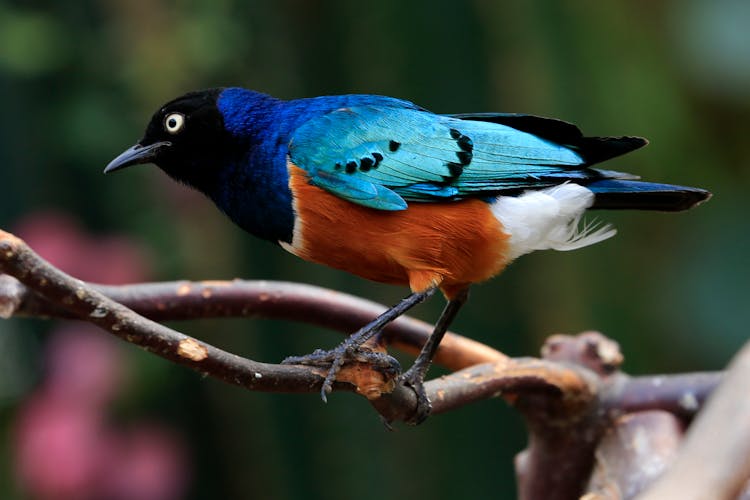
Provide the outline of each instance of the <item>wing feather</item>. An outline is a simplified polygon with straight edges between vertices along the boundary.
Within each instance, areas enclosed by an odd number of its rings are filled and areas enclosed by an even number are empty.
[[[384,105],[369,104],[339,109],[309,120],[296,130],[289,145],[290,160],[308,173],[311,183],[352,202],[382,210],[404,210],[408,201],[427,202],[515,193],[524,189],[548,187],[568,180],[603,179],[600,171],[589,168],[585,156],[572,145],[559,144],[547,138],[554,135],[545,128],[545,137],[512,127],[499,118],[496,122],[478,120],[475,115],[464,115],[466,119],[453,116],[436,115],[421,109]],[[499,115],[507,122],[521,123],[527,127],[560,127],[556,134],[566,139],[584,138],[575,126],[554,120],[518,118],[524,115]]]

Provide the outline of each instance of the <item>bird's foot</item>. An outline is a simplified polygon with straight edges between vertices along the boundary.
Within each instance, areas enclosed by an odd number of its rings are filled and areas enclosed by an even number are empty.
[[[364,363],[386,375],[391,380],[401,372],[400,365],[396,359],[383,352],[375,351],[367,348],[367,343],[374,341],[378,346],[379,335],[388,324],[403,314],[412,307],[434,294],[437,288],[433,287],[420,292],[414,292],[386,311],[354,333],[336,348],[330,351],[317,350],[310,355],[286,358],[282,363],[289,364],[300,364],[328,368],[327,374],[321,389],[321,398],[326,401],[338,373],[347,362]]]
[[[401,366],[395,358],[383,352],[373,351],[358,345],[345,341],[334,349],[326,351],[319,349],[308,355],[287,357],[281,363],[286,364],[294,364],[319,367],[328,369],[326,377],[321,388],[321,398],[327,403],[327,396],[331,391],[337,375],[346,363],[362,363],[366,364],[390,378],[397,376],[401,371]]]
[[[432,408],[431,402],[427,396],[424,385],[425,370],[415,364],[410,368],[400,377],[400,381],[414,390],[417,397],[417,406],[414,414],[406,423],[412,425],[418,425],[428,418],[431,412]]]

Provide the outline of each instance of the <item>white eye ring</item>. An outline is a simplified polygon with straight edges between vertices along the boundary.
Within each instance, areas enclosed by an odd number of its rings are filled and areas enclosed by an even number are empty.
[[[171,134],[175,134],[181,131],[184,125],[185,119],[183,114],[179,113],[171,113],[165,117],[164,122],[164,126],[167,132]]]

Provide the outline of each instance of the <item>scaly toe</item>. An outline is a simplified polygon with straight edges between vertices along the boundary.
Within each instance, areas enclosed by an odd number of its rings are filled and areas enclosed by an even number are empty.
[[[431,402],[427,396],[424,386],[423,377],[410,369],[401,378],[401,382],[413,389],[417,397],[417,406],[413,416],[404,422],[410,425],[418,425],[428,418],[431,412],[432,408]]]
[[[326,367],[330,365],[335,360],[337,355],[336,350],[325,351],[321,349],[316,349],[315,351],[309,354],[300,356],[290,356],[285,358],[281,363],[284,364],[291,364],[311,366]]]
[[[330,351],[317,350],[310,354],[302,356],[291,356],[284,359],[281,364],[293,364],[328,368],[326,377],[321,388],[321,399],[326,403],[328,395],[332,390],[337,375],[344,365],[352,362],[365,363],[388,376],[394,377],[400,373],[401,369],[399,362],[394,358],[385,353],[350,347],[344,344]]]

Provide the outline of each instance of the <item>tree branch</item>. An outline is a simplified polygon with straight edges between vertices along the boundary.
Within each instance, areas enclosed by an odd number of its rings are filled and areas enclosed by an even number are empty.
[[[588,486],[587,493],[582,499],[595,500],[631,498],[643,491],[661,475],[677,454],[684,432],[685,423],[673,414],[659,410],[650,410],[627,414],[614,420],[611,427],[606,431],[596,450],[596,464]]]
[[[350,295],[311,285],[282,282],[233,280],[196,282],[182,281],[109,286],[86,283],[86,287],[95,290],[139,314],[155,321],[232,317],[258,317],[291,320],[323,327],[348,334],[366,324],[386,310],[385,306]],[[21,316],[67,318],[77,318],[76,314],[46,299],[33,289],[7,276],[0,276],[0,317]],[[483,344],[454,333],[448,333],[442,341],[435,362],[453,371],[475,364],[508,359],[502,353]],[[388,325],[383,332],[385,343],[415,355],[432,331],[432,325],[405,315]]]
[[[117,287],[93,287],[58,270],[36,254],[21,239],[0,230],[0,271],[16,278],[18,282],[5,277],[0,282],[0,310],[6,317],[16,313],[78,318],[95,324],[124,340],[177,363],[185,365],[204,374],[253,390],[287,392],[310,392],[319,390],[324,374],[319,368],[261,363],[242,358],[190,337],[141,316],[101,292],[106,292],[156,317],[175,318],[262,314],[272,317],[303,318],[344,330],[352,314],[366,322],[384,310],[383,306],[315,287],[262,282],[234,282],[174,283]],[[506,356],[474,341],[453,334],[443,349],[442,359],[447,366],[468,364],[489,359],[502,362],[509,360]],[[390,328],[390,335],[406,346],[417,344],[429,334],[430,326],[418,321],[403,317]],[[342,372],[340,379],[359,382],[379,377],[366,367],[355,364]],[[449,405],[456,404],[456,398],[467,398],[460,391],[452,390],[438,394],[440,383],[436,380],[431,387],[437,398]],[[416,400],[399,398],[414,403],[399,410],[404,416],[416,408]],[[381,394],[368,388],[356,387],[358,391],[375,398]],[[493,391],[474,392],[474,399],[493,396]],[[336,388],[353,389],[349,384],[337,383]],[[399,395],[411,390],[400,386]],[[378,383],[384,387],[389,383],[381,378]],[[396,399],[389,397],[391,408]]]
[[[745,487],[750,475],[750,399],[748,395],[748,382],[750,378],[750,342],[748,342],[732,361],[722,383],[712,394],[705,408],[689,429],[678,456],[664,476],[640,498],[646,500],[669,498],[678,498],[687,500],[732,499],[737,498]]]
[[[457,372],[427,382],[425,387],[436,415],[481,399],[502,396],[524,414],[530,433],[529,447],[517,459],[520,496],[525,499],[562,499],[578,496],[589,478],[598,441],[613,421],[625,413],[653,408],[671,411],[681,417],[691,418],[721,377],[717,373],[630,378],[618,371],[622,358],[617,344],[597,333],[588,332],[575,337],[551,336],[543,350],[544,359],[510,358],[489,347],[455,334],[448,334],[440,346],[437,362]],[[126,341],[199,372],[251,390],[282,392],[318,392],[326,371],[313,367],[262,363],[243,358],[163,326],[153,320],[240,316],[257,316],[297,320],[349,333],[385,310],[381,305],[314,286],[260,281],[184,282],[114,286],[92,285],[68,276],[38,256],[21,239],[0,230],[0,272],[9,276],[0,276],[0,317],[21,316],[41,316],[82,319],[99,326]],[[393,379],[393,374],[384,374],[363,363],[353,363],[343,368],[333,389],[354,390],[366,396],[386,421],[410,420],[417,405],[414,391]],[[385,331],[384,341],[410,352],[417,352],[433,327],[411,318],[400,318]]]
[[[263,391],[306,392],[320,382],[320,377],[310,370],[302,367],[261,363],[242,358],[190,337],[140,316],[78,280],[73,278],[52,266],[36,254],[21,239],[0,230],[0,270],[15,277],[28,287],[33,287],[40,297],[67,311],[73,316],[97,325],[124,340],[171,361],[185,365],[197,371],[249,389]],[[7,305],[16,301],[3,299],[0,303]],[[10,288],[6,282],[4,289]]]
[[[687,420],[691,419],[696,413],[698,409],[703,407],[707,398],[724,377],[724,372],[698,372],[689,374],[667,375],[656,375],[633,377],[620,374],[607,393],[602,395],[602,407],[614,416],[637,412],[652,410],[662,410]]]

